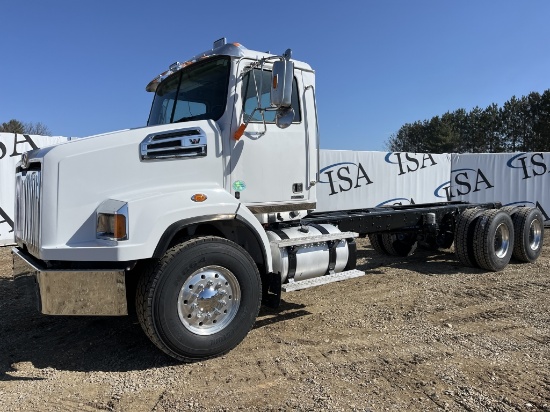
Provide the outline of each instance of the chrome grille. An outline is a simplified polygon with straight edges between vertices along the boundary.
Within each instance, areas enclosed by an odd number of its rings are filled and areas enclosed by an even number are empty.
[[[181,129],[149,135],[143,140],[140,146],[141,156],[142,160],[168,159],[179,158],[190,158],[203,157],[207,155],[207,137],[201,129]]]
[[[41,170],[29,170],[20,172],[16,174],[15,200],[15,217],[14,222],[15,226],[14,231],[15,239],[19,246],[26,246],[28,251],[34,256],[38,256],[40,243],[41,191]]]

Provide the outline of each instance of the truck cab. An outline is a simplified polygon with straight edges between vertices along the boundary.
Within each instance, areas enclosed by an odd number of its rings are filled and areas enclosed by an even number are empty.
[[[196,56],[189,61],[171,65],[169,70],[151,82],[146,89],[155,94],[147,126],[175,124],[182,128],[190,126],[198,120],[211,120],[214,132],[220,136],[220,141],[216,146],[208,149],[215,151],[223,167],[223,188],[256,214],[315,209],[315,185],[318,171],[317,152],[318,145],[314,93],[314,71],[306,64],[292,60],[293,72],[288,79],[287,92],[290,96],[290,104],[277,107],[271,100],[273,85],[273,64],[288,61],[265,53],[251,52],[238,43],[226,44],[223,39],[216,43],[211,52]],[[283,129],[279,123],[283,112],[287,113],[288,120]],[[148,159],[163,156],[162,152],[148,153]],[[243,123],[246,127],[238,137],[234,137]]]

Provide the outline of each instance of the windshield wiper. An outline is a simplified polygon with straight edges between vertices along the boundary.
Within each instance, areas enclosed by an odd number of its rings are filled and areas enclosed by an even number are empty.
[[[190,120],[201,120],[197,118],[201,118],[199,117],[204,116],[204,114],[200,114],[202,115],[198,115],[183,117],[175,121],[174,122],[174,123],[178,122],[182,122]]]

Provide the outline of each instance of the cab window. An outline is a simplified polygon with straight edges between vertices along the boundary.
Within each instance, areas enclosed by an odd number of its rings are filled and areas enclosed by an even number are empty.
[[[244,121],[259,122],[263,121],[261,111],[258,110],[254,112],[254,109],[258,108],[258,93],[260,97],[260,102],[259,106],[262,108],[270,108],[270,96],[271,72],[254,69],[244,75],[243,79],[242,88],[243,103]],[[294,122],[300,123],[301,119],[300,107],[299,103],[297,81],[295,77],[293,81],[292,102],[291,104],[294,111]],[[264,116],[266,123],[275,123],[276,110],[272,111],[264,111]]]

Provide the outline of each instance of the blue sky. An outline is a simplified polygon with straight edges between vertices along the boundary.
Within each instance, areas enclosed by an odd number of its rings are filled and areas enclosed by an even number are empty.
[[[153,96],[145,91],[146,84],[176,60],[181,61],[210,48],[214,40],[224,36],[231,42],[239,42],[249,49],[281,53],[288,48],[292,49],[294,58],[307,62],[316,70],[318,107],[322,149],[384,150],[387,139],[405,123],[425,119],[461,108],[485,107],[493,102],[501,105],[513,95],[520,96],[550,88],[550,0],[468,0],[456,1],[434,0],[398,0],[321,2],[162,1],[4,0],[0,4],[0,75],[4,84],[0,92],[0,123],[13,118],[26,122],[43,122],[56,135],[78,137],[145,125]]]

